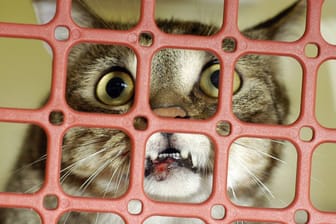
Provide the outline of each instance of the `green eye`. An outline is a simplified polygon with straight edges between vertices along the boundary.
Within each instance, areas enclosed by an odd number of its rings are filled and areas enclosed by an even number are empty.
[[[204,70],[203,71],[201,75],[200,82],[200,87],[203,92],[210,97],[215,98],[219,97],[218,96],[219,91],[218,89],[219,85],[220,69],[220,64],[212,64]]]
[[[124,104],[128,102],[133,96],[134,92],[134,83],[132,77],[127,72],[121,71],[113,71],[104,75],[99,81],[96,87],[96,94],[98,99],[103,103],[107,105],[115,106],[119,106]]]
[[[201,75],[200,82],[200,87],[203,92],[208,96],[214,98],[218,98],[219,93],[219,89],[220,69],[220,64],[212,64],[204,70],[203,71]],[[241,85],[241,79],[237,72],[234,72],[234,74],[233,93],[236,93],[239,89]]]
[[[241,76],[235,71],[234,70],[233,85],[233,94],[235,94],[240,88],[242,84]]]

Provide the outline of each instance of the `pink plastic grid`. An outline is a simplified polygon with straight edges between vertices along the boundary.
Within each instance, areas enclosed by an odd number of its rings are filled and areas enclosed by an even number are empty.
[[[70,17],[71,0],[58,0],[56,17],[46,25],[31,25],[0,23],[0,36],[45,40],[52,48],[54,53],[52,85],[50,99],[44,107],[36,110],[0,108],[0,122],[19,122],[36,124],[44,128],[48,136],[48,154],[45,183],[40,191],[32,195],[22,194],[0,193],[0,207],[9,207],[32,208],[38,212],[44,223],[56,223],[60,216],[67,211],[93,211],[118,213],[128,223],[140,223],[152,215],[162,215],[200,218],[207,223],[230,223],[237,220],[249,220],[288,223],[294,223],[295,211],[304,210],[310,215],[307,223],[336,223],[336,213],[318,211],[312,204],[310,198],[310,177],[313,152],[318,145],[324,142],[335,142],[336,130],[322,127],[315,118],[315,107],[317,72],[320,65],[328,59],[335,58],[336,47],[326,42],[321,36],[320,29],[321,8],[324,0],[308,0],[306,28],[305,34],[300,40],[291,43],[250,40],[241,35],[237,26],[238,0],[225,0],[223,25],[219,33],[210,37],[180,36],[165,34],[156,27],[154,20],[155,0],[142,0],[141,17],[137,26],[127,31],[96,30],[81,28],[74,24]],[[157,50],[167,47],[208,50],[218,55],[222,64],[225,83],[216,115],[208,120],[175,120],[154,116],[148,102],[150,65],[152,56]],[[72,197],[63,193],[60,184],[60,166],[62,138],[66,130],[74,126],[111,127],[125,131],[132,139],[134,152],[131,165],[131,179],[128,192],[121,199],[101,199]],[[168,132],[194,132],[209,135],[218,149],[216,153],[213,192],[208,200],[200,204],[180,204],[155,202],[147,198],[143,190],[144,156],[145,143],[148,137],[163,128]],[[74,111],[65,103],[65,88],[67,56],[72,46],[81,42],[90,42],[126,45],[133,49],[138,57],[135,103],[130,112],[124,115],[90,114]],[[269,126],[244,123],[236,119],[231,110],[231,91],[232,79],[231,74],[237,59],[247,53],[253,53],[292,56],[301,63],[303,70],[303,78],[301,112],[298,121],[288,126]],[[226,193],[226,176],[229,145],[241,135],[289,140],[297,148],[298,162],[295,200],[287,207],[280,209],[268,209],[240,207],[232,204]],[[216,123],[223,120],[230,122],[232,129],[230,135],[225,137],[219,136],[216,132]],[[59,205],[54,211],[43,207],[43,200],[46,195],[54,195],[58,197]],[[233,38],[237,44],[235,52],[226,53],[221,49],[222,42],[225,37]],[[61,111],[65,116],[63,125],[58,126],[49,123],[49,114],[54,111]],[[129,201],[136,199],[142,201],[142,212],[132,216],[127,209]],[[147,117],[149,122],[148,129],[140,131],[133,128],[134,117]],[[60,26],[69,28],[70,35],[67,40],[59,41],[54,38],[55,29]],[[223,205],[226,210],[225,217],[220,220],[212,219],[211,208],[215,205]],[[310,141],[301,141],[299,135],[301,128],[307,126],[314,130],[314,138]],[[149,47],[140,46],[138,39],[143,32],[152,34],[154,39],[153,44]],[[317,44],[320,53],[314,58],[307,57],[304,52],[305,46],[310,43]]]

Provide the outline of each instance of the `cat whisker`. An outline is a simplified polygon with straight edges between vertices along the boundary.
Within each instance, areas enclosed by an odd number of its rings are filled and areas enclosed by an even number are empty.
[[[313,182],[314,182],[322,186],[322,187],[326,187],[326,183],[320,180],[320,179],[313,176],[311,176],[312,183]]]
[[[120,189],[119,188],[123,179],[124,178],[122,174],[124,173],[129,174],[130,170],[130,166],[124,166],[123,169],[125,169],[125,172],[119,172],[119,175],[116,187],[116,189]]]
[[[96,213],[95,224],[98,224],[98,222],[100,218],[100,213]]]
[[[11,174],[12,175],[14,175],[22,171],[39,163],[42,162],[46,161],[48,154],[45,154],[41,156],[41,157],[34,161],[30,163],[24,165],[19,168],[12,171]],[[62,151],[65,151],[65,149],[62,149]]]
[[[115,171],[116,172],[118,176],[117,175],[116,181],[115,192],[119,191],[119,189],[123,180],[124,180],[124,178],[123,174],[128,174],[130,170],[129,171],[130,167],[129,166],[119,165],[121,166],[117,166],[120,168]],[[120,164],[124,164],[124,162],[120,162]]]
[[[245,221],[237,221],[237,224],[245,224]]]
[[[274,199],[276,198],[270,189],[262,182],[258,176],[257,176],[248,168],[243,160],[238,160],[240,161],[240,165],[250,176],[265,194],[266,196],[268,195],[272,197]]]
[[[96,156],[106,151],[108,149],[106,148],[102,148],[102,149],[86,157],[79,160],[78,160],[72,164],[62,169],[61,172],[62,173],[66,171],[68,171],[63,175],[62,175],[61,179],[61,183],[63,183],[67,177],[71,174],[74,168],[76,168],[77,165],[83,162],[84,162],[84,161]]]
[[[275,156],[270,154],[254,148],[241,143],[236,142],[232,143],[235,144],[239,146],[243,147],[247,149],[252,150],[257,153],[264,156],[272,159],[276,161],[286,165],[287,164],[286,161],[283,160]]]
[[[25,194],[29,193],[33,193],[38,191],[41,187],[43,184],[44,183],[41,183],[36,185],[34,186],[33,186],[25,191],[24,192]]]
[[[80,187],[79,189],[80,195],[83,195],[84,194],[86,190],[89,186],[95,179],[99,174],[101,174],[104,169],[110,164],[110,160],[107,161],[102,165],[97,168],[87,179]]]
[[[42,156],[38,159],[30,163],[26,164],[23,166],[17,169],[12,171],[12,175],[13,175],[22,171],[23,170],[32,166],[39,163],[40,162],[45,161],[47,157],[47,154],[46,154]]]
[[[71,215],[71,212],[68,212],[65,217],[63,224],[66,224]]]
[[[232,181],[228,182],[232,195],[234,200],[237,200],[235,201],[239,202],[239,199],[235,191],[235,187],[234,187],[232,182],[230,182]]]
[[[30,167],[41,162],[46,160],[47,156],[47,154],[45,154],[38,159],[33,162],[30,163],[20,167],[20,168],[13,170],[10,172],[9,177],[13,177],[13,176]],[[44,183],[39,183],[41,184],[38,184],[29,188],[22,193],[33,193],[39,190],[43,184]],[[2,175],[1,179],[4,178]]]
[[[288,144],[286,141],[271,139],[269,139],[270,141],[281,145],[285,145],[284,146]]]
[[[60,181],[61,184],[63,184],[68,177],[73,173],[73,171],[76,167],[76,165],[75,165],[70,168],[72,169],[70,169],[65,173],[61,176]]]
[[[84,143],[80,145],[81,146],[77,148],[80,148],[85,147],[96,144],[101,143],[106,143],[106,139],[101,139],[97,140],[89,141],[88,142],[84,144]],[[97,135],[96,137],[98,137]]]
[[[111,175],[111,176],[108,183],[105,188],[103,196],[103,198],[105,198],[112,183],[115,178],[116,177],[117,180],[121,179],[121,173],[123,172],[119,172],[121,166],[117,166],[117,170],[116,168]],[[116,159],[116,162],[118,158],[116,157],[117,158],[110,159],[109,165],[110,164],[112,164]],[[119,188],[119,186],[117,186],[116,189],[117,191]],[[117,178],[116,175],[117,175],[118,175]]]
[[[109,189],[116,174],[117,174],[117,170],[112,173],[108,183],[105,188],[103,196],[104,199],[106,197],[108,190]]]
[[[120,168],[122,166],[118,166],[118,169],[114,170],[114,172],[112,173],[108,183],[105,188],[103,196],[103,198],[105,198],[111,185],[112,185],[113,180],[116,178],[117,181],[115,182],[117,183],[116,186],[115,191],[118,191],[119,188],[122,180],[123,178],[122,174],[125,173],[121,171],[124,169],[128,171],[125,172],[128,172],[129,170],[129,166]],[[100,213],[96,213],[95,224],[98,224],[100,217]],[[112,161],[109,162],[112,163]],[[118,175],[117,177],[115,176]],[[120,173],[119,171],[120,169]]]

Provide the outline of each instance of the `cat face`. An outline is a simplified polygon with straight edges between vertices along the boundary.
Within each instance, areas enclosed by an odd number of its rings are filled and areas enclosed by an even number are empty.
[[[215,55],[210,52],[198,50],[170,49],[158,50],[151,63],[151,71],[149,103],[155,115],[179,119],[207,119],[217,112],[220,72],[221,65]],[[82,43],[74,47],[69,55],[66,99],[69,105],[77,111],[117,114],[125,113],[132,107],[135,81],[137,77],[137,56],[129,47],[121,46]],[[144,183],[145,192],[151,197],[158,200],[197,202],[205,200],[211,194],[212,182],[213,160],[216,150],[208,137],[198,134],[157,132],[149,138],[146,147]],[[72,179],[64,180],[65,190],[76,195],[81,182],[89,179],[100,169],[104,170],[96,175],[87,190],[88,195],[98,196],[102,194],[114,197],[121,195],[127,189],[129,172],[130,154],[132,153],[130,140],[124,132],[112,129],[97,129],[80,127],[72,129],[64,136],[62,165],[64,169],[75,164],[71,171]],[[246,122],[274,124],[282,124],[288,111],[286,94],[277,82],[271,60],[268,56],[252,55],[245,55],[237,62],[233,76],[235,81],[232,93],[232,109],[237,118]],[[261,181],[268,178],[262,174],[270,172],[274,162],[261,155],[277,155],[277,147],[271,140],[242,138],[230,147],[230,158],[228,178],[228,188],[235,188],[237,192],[254,187],[255,183],[248,183],[251,179],[250,172],[260,176]],[[216,31],[215,27],[193,22],[181,22],[173,21],[158,21],[158,26],[165,32],[179,34],[210,35]],[[123,24],[103,22],[75,1],[74,5],[76,20],[81,25],[96,28],[126,29],[132,24]],[[245,31],[246,36],[261,39],[270,39],[275,37],[280,23],[286,25],[285,14],[269,23],[265,23]],[[224,48],[229,49],[233,47],[224,43]],[[97,164],[105,165],[97,168]],[[292,12],[287,13],[288,18]]]
[[[152,61],[150,88],[150,99],[149,103],[154,113],[160,116],[182,119],[207,119],[216,112],[218,92],[218,79],[220,67],[218,60],[213,54],[204,51],[175,49],[165,49],[156,53]],[[210,194],[214,151],[213,146],[208,137],[196,134],[178,133],[163,133],[153,134],[148,140],[146,148],[144,187],[147,194],[154,199],[196,202],[205,200]],[[136,56],[132,50],[123,46],[88,44],[82,44],[74,47],[70,54],[68,71],[67,90],[67,102],[73,108],[81,111],[120,114],[127,112],[132,106],[132,100],[134,92],[128,89],[134,89],[136,77]],[[120,179],[127,180],[131,147],[129,140],[123,132],[114,130],[77,128],[70,130],[66,135],[63,144],[63,167],[68,167],[77,163],[76,169],[72,169],[72,173],[84,180],[97,170],[97,159],[109,163],[103,169],[113,171],[118,170],[119,174],[112,174],[114,183],[118,183],[118,189],[109,189],[115,194],[106,194],[116,196],[122,194],[127,188],[128,182]],[[107,175],[102,172],[96,177],[96,181],[91,184],[92,192],[106,192],[106,185],[102,184]],[[84,141],[80,140],[78,136],[98,144],[90,144],[91,151]],[[90,156],[105,148],[110,147],[107,151],[98,156]],[[68,193],[74,194],[77,187],[71,188]],[[171,191],[174,186],[179,186],[180,191]],[[103,85],[103,93],[98,92],[99,86]],[[211,88],[217,89],[217,93],[210,93]],[[95,158],[89,162],[83,158]],[[125,91],[125,100],[116,100],[123,97]],[[216,79],[211,83],[211,75]],[[179,27],[179,23],[174,22],[175,26]],[[120,146],[116,148],[112,142]],[[80,52],[92,52],[89,54]],[[107,82],[103,81],[107,76]],[[85,150],[81,147],[85,144]],[[123,87],[119,86],[121,81]],[[106,90],[111,85],[110,90]]]

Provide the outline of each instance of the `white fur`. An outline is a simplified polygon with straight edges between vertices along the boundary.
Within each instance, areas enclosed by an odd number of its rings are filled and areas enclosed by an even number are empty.
[[[54,0],[34,0],[33,3],[34,9],[37,16],[37,20],[39,24],[44,24],[50,22],[54,16],[56,11],[56,1]]]
[[[234,191],[239,188],[252,184],[263,185],[263,183],[257,183],[258,181],[251,176],[264,172],[263,171],[266,166],[267,168],[268,159],[265,159],[265,157],[270,157],[271,149],[271,140],[267,139],[251,138],[240,138],[234,142],[230,148],[229,163],[229,169],[227,183],[228,190]],[[232,200],[241,205],[249,206],[253,206],[253,201],[246,198],[236,197],[234,196]],[[263,189],[267,190],[267,189],[261,186]]]
[[[180,134],[175,134],[171,137],[171,141],[173,145],[173,147],[181,150],[181,154],[184,154],[184,152],[189,152],[192,156],[192,161],[194,166],[197,167],[205,167],[209,162],[209,158],[211,146],[209,139],[205,136],[204,135],[192,134],[178,133]]]
[[[149,197],[155,200],[166,201],[180,202],[197,203],[201,202],[207,199],[211,193],[212,187],[212,178],[209,177],[205,178],[201,177],[200,175],[189,170],[184,168],[179,168],[181,169],[172,170],[166,180],[162,181],[157,181],[154,177],[150,176],[144,180],[144,187],[145,191]]]
[[[184,50],[182,50],[180,56],[181,56],[180,61],[181,61],[185,62],[181,64],[180,74],[177,74],[177,77],[179,77],[181,93],[188,95],[191,91],[194,85],[194,83],[196,83],[199,78],[199,74],[200,74],[205,63],[209,62],[204,60],[206,59],[204,52],[205,51]]]
[[[145,192],[154,199],[161,200],[179,201],[188,202],[193,202],[195,203],[203,201],[210,195],[212,188],[212,177],[205,177],[186,168],[180,168],[170,171],[169,175],[165,181],[157,181],[154,177],[150,176],[146,177],[144,183]],[[165,150],[168,146],[176,149],[186,154],[190,154],[192,159],[193,165],[199,167],[206,167],[209,162],[211,151],[211,144],[207,136],[195,134],[175,133],[170,137],[170,145],[168,145],[168,139],[158,132],[149,138],[146,148],[146,156],[152,158],[156,158],[157,154]]]
[[[204,222],[199,219],[183,218],[164,217],[162,217],[164,216],[154,216],[145,221],[144,224],[204,224]]]

